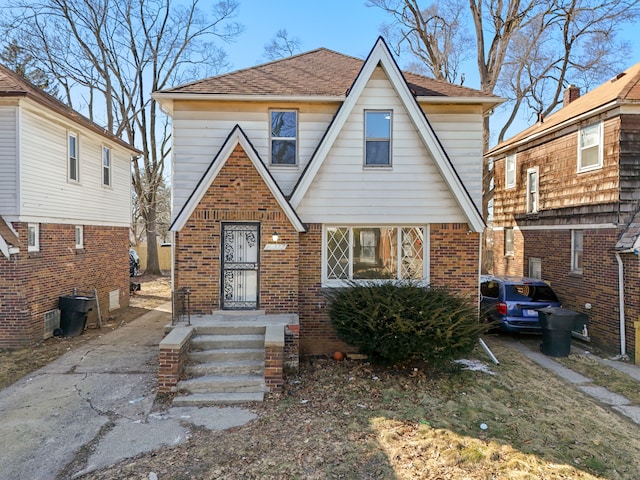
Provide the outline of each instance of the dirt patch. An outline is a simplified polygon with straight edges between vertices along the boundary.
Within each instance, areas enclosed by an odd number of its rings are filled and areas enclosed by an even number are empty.
[[[193,429],[191,439],[187,444],[150,453],[84,476],[83,480],[147,479],[153,471],[160,479],[186,480],[191,479],[467,479],[635,479],[640,478],[640,468],[634,460],[640,447],[640,433],[636,425],[605,408],[510,348],[497,337],[487,341],[502,363],[488,366],[496,375],[475,371],[460,371],[446,375],[432,373],[420,367],[401,369],[376,368],[363,361],[314,358],[302,360],[299,374],[289,378],[283,395],[269,396],[264,403],[245,406],[258,414],[258,419],[242,427],[222,432]],[[471,359],[489,363],[483,351],[476,351]]]
[[[109,312],[103,312],[102,328],[96,328],[95,324],[86,329],[83,334],[76,337],[53,337],[41,342],[30,348],[14,349],[0,349],[0,389],[5,388],[19,379],[44,366],[61,355],[95,338],[118,328],[122,325],[130,322],[152,309],[171,300],[170,278],[166,276],[141,276],[135,278],[141,285],[141,291],[130,297],[130,306]]]

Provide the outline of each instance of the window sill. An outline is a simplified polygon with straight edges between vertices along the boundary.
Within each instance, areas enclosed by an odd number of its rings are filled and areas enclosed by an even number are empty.
[[[299,169],[299,165],[297,164],[275,164],[271,163],[269,166],[270,168],[279,169]]]
[[[515,254],[513,253],[508,253],[504,255],[504,258],[510,259],[514,259],[515,258]]]
[[[375,170],[384,171],[389,171],[393,170],[393,166],[389,165],[363,165],[363,170],[368,170],[377,171]]]
[[[80,248],[76,247],[75,251],[76,255],[81,255],[86,253],[85,248],[83,247]]]
[[[27,253],[27,257],[30,258],[39,258],[43,255],[42,254],[39,250],[37,251],[28,251]]]
[[[568,274],[569,277],[580,278],[582,278],[583,274],[583,271],[570,271]]]

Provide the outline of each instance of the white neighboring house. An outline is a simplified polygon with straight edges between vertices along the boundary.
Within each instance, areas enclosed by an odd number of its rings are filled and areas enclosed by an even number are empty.
[[[99,306],[102,312],[129,305],[129,275],[128,258],[131,201],[131,158],[142,153],[103,129],[53,97],[43,92],[7,68],[0,65],[0,348],[30,345],[50,335],[59,322],[58,299],[75,291],[98,292]]]

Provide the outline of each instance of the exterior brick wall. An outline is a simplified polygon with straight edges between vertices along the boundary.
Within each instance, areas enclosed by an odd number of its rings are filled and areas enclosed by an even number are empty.
[[[322,294],[321,280],[322,238],[322,226],[318,224],[308,225],[308,232],[301,234],[300,247],[300,301],[301,355],[328,355],[337,350],[350,353],[355,352],[353,348],[348,346],[338,338],[330,323],[325,298]],[[478,300],[479,246],[480,234],[468,232],[467,224],[432,224],[430,228],[430,241],[431,285],[442,286],[461,293],[477,304]]]
[[[265,348],[265,369],[264,378],[266,390],[269,392],[279,392],[282,390],[284,383],[284,373],[283,369],[284,357],[284,351],[283,346],[277,345],[267,345]]]
[[[109,292],[116,290],[120,291],[120,307],[129,306],[129,267],[128,262],[129,228],[84,225],[84,249],[75,249],[75,225],[40,224],[40,252],[28,252],[26,241],[28,224],[20,223],[13,225],[23,243],[19,244],[20,252],[8,259],[0,254],[0,348],[13,348],[33,345],[43,339],[44,329],[44,313],[57,308],[59,296],[72,294],[74,290],[90,292],[97,288],[102,315],[108,315]]]
[[[616,243],[619,231],[615,229],[583,229],[583,274],[571,273],[571,230],[524,230],[526,247],[524,257],[526,265],[530,257],[542,258],[542,278],[548,281],[561,300],[563,307],[582,313],[588,314],[590,321],[588,328],[592,343],[597,347],[611,353],[619,353],[620,341],[618,287],[618,263],[610,247]],[[626,349],[629,354],[633,354],[635,338],[633,322],[640,313],[637,297],[638,277],[638,258],[631,254],[624,254],[626,292],[625,312],[626,320]],[[584,309],[587,303],[591,304],[591,310]]]
[[[164,394],[175,393],[177,390],[177,386],[183,371],[190,345],[190,340],[194,332],[193,327],[184,328],[173,330],[160,344],[158,375],[158,394]]]
[[[260,222],[260,240],[259,307],[269,313],[298,313],[298,233],[290,223],[286,215],[241,147],[237,146],[225,164],[182,230],[175,235],[175,257],[174,290],[188,286],[191,291],[190,301],[193,314],[207,314],[221,307],[220,297],[221,223],[226,222]],[[264,245],[272,242],[273,231],[279,234],[279,243],[288,244],[285,251],[264,251]]]
[[[467,297],[473,302],[478,303],[479,276],[480,234],[476,233],[470,233],[466,224],[431,224],[430,229],[430,282],[432,286],[441,287],[446,287],[453,291],[457,291]]]

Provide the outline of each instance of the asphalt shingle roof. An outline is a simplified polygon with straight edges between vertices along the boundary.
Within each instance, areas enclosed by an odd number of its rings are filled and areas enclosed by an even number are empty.
[[[561,108],[548,117],[508,139],[493,147],[486,155],[490,155],[496,151],[505,149],[533,135],[543,134],[545,131],[564,123],[612,102],[621,103],[640,103],[640,62],[613,78]]]
[[[38,88],[10,69],[0,64],[0,97],[24,97],[29,98],[38,103],[65,117],[126,148],[135,152],[142,153],[118,137],[114,136],[102,127],[79,113],[59,100]]]
[[[163,90],[159,93],[168,94],[271,95],[294,96],[344,96],[353,83],[365,61],[324,48],[315,50],[256,66],[208,78]],[[403,72],[410,88],[416,96],[438,96],[471,97],[494,101],[500,100],[497,96],[485,94],[481,91],[410,73]]]

